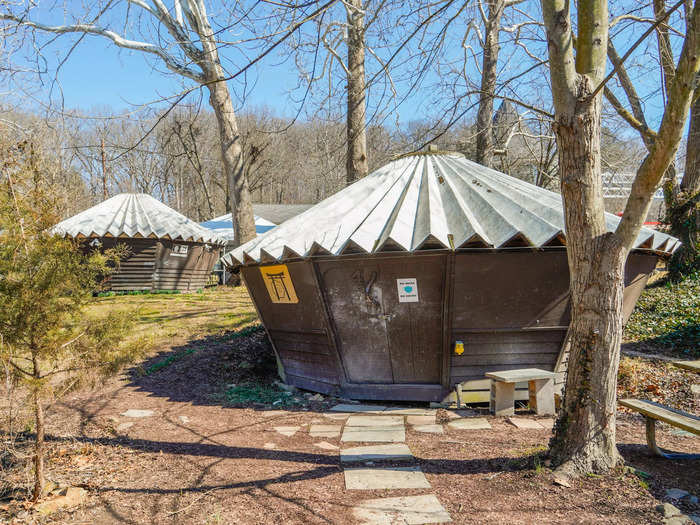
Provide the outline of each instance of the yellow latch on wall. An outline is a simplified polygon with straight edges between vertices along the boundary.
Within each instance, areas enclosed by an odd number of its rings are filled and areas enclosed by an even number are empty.
[[[460,355],[462,355],[464,352],[464,345],[463,341],[456,341],[455,344],[455,354]]]

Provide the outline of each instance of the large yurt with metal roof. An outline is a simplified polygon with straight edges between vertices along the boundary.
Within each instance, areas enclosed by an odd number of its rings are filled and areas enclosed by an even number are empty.
[[[105,288],[116,291],[146,291],[167,290],[196,291],[206,285],[214,265],[220,257],[220,249],[224,242],[215,233],[184,216],[147,194],[122,193],[57,224],[53,229],[55,233],[81,241],[87,249],[108,249],[120,244],[128,246],[128,254],[121,262],[117,271],[112,274]]]
[[[225,265],[238,266],[279,359],[286,382],[306,389],[360,399],[440,401],[460,384],[466,401],[488,401],[486,372],[522,368],[564,371],[562,349],[570,320],[569,277],[561,196],[465,159],[459,154],[419,153],[401,157],[281,225],[224,256]],[[679,241],[660,232],[643,228],[629,257],[625,277],[624,315],[628,317],[659,257],[673,252]],[[614,229],[620,219],[607,214],[608,229]]]

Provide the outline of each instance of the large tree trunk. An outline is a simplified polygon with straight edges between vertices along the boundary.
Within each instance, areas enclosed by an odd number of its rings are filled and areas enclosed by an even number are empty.
[[[235,115],[229,91],[224,81],[217,81],[207,85],[210,93],[210,103],[216,115],[220,138],[222,158],[226,172],[228,192],[234,232],[234,245],[239,246],[256,236],[252,202],[247,179],[243,167],[243,153]]]
[[[346,164],[346,181],[348,185],[367,175],[368,171],[366,136],[366,102],[364,16],[362,0],[349,0],[346,5],[348,28],[347,48],[348,53],[347,68],[347,140],[348,144]]]
[[[700,271],[700,123],[700,95],[693,103],[687,140],[685,171],[680,187],[680,192],[674,196],[674,201],[668,212],[672,234],[679,238],[683,243],[679,249],[675,252],[670,265],[672,279],[679,280],[684,276],[694,271]]]
[[[499,35],[500,23],[504,7],[504,0],[488,0],[488,15],[485,25],[480,96],[476,125],[477,130],[476,145],[476,162],[488,167],[492,167],[494,147],[493,118],[494,95],[497,81],[497,68],[499,49]]]
[[[570,349],[565,395],[551,443],[550,455],[565,473],[605,472],[620,461],[615,442],[616,383],[622,328],[622,304],[624,265],[627,253],[615,235],[607,232],[604,215],[600,158],[600,97],[587,101],[591,88],[588,77],[578,76],[579,98],[572,110],[557,117],[554,128],[557,137],[561,188],[564,204],[570,277],[571,302]]]

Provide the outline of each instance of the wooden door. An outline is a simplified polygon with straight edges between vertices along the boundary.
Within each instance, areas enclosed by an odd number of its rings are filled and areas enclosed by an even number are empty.
[[[324,289],[339,342],[339,349],[348,379],[352,383],[395,384],[440,384],[442,356],[442,313],[445,260],[443,256],[408,257],[397,258],[350,259],[319,263]],[[414,280],[417,287],[417,298],[400,297],[399,281]]]

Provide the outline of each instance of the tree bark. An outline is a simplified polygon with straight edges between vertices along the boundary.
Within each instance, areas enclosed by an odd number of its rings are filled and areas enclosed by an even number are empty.
[[[569,366],[564,400],[555,428],[555,434],[550,443],[550,454],[554,462],[567,474],[608,471],[620,461],[615,439],[616,383],[622,328],[622,302],[624,267],[627,251],[613,233],[607,233],[604,217],[600,155],[600,97],[587,99],[592,87],[587,76],[578,76],[579,96],[571,113],[557,116],[554,128],[556,133],[567,236],[567,250],[570,272],[571,313]]]
[[[669,209],[669,216],[672,234],[679,238],[683,244],[674,254],[670,263],[671,278],[677,281],[693,271],[700,271],[700,126],[700,96],[693,103],[691,112],[689,129],[687,139],[685,171],[680,187],[680,192],[675,195],[675,199]]]
[[[488,0],[488,15],[485,24],[485,30],[483,50],[482,71],[479,106],[476,123],[477,130],[476,145],[476,162],[488,167],[492,167],[493,163],[494,144],[493,121],[493,113],[494,97],[497,79],[497,69],[499,50],[499,37],[500,23],[505,3],[505,0]]]
[[[349,0],[346,5],[348,29],[347,48],[348,55],[347,64],[347,138],[348,146],[346,164],[346,182],[348,186],[368,174],[368,166],[366,136],[366,96],[365,73],[365,50],[364,17],[363,5],[361,0]]]
[[[256,237],[252,200],[244,168],[242,141],[233,105],[218,54],[217,44],[211,27],[206,16],[201,16],[193,21],[201,39],[204,57],[200,65],[205,74],[206,80],[205,84],[210,94],[209,100],[216,116],[221,145],[222,159],[226,173],[227,187],[234,234],[234,247],[242,244]]]
[[[251,196],[247,179],[244,172],[243,153],[234,110],[228,89],[224,81],[217,81],[207,85],[210,93],[210,103],[216,115],[220,138],[222,158],[226,172],[229,201],[234,233],[234,245],[237,246],[246,242],[256,236]]]

